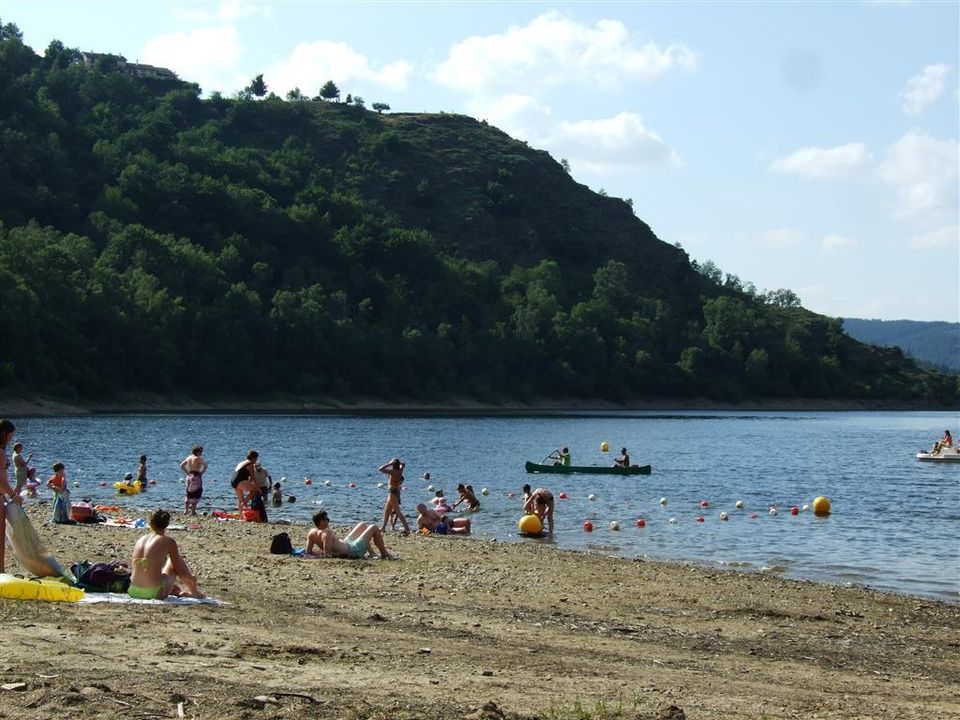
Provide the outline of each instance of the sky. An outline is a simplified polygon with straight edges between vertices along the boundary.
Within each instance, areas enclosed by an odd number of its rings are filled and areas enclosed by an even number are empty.
[[[129,60],[166,67],[210,93],[234,94],[261,72],[270,90],[282,96],[295,87],[312,97],[328,79],[346,93],[405,112],[456,112],[482,119],[570,164],[573,179],[610,196],[632,199],[635,213],[665,242],[680,244],[696,262],[710,262],[761,291],[790,288],[808,309],[834,317],[960,321],[960,178],[958,65],[960,61],[960,3],[956,2],[335,2],[230,0],[225,2],[61,2],[0,0],[0,21],[17,23],[27,43],[40,54],[54,38],[81,50],[122,54]]]

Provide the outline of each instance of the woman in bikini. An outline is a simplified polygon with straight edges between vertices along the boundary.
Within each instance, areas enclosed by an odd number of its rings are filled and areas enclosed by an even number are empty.
[[[388,497],[384,509],[381,531],[385,533],[388,522],[393,514],[403,523],[405,535],[410,533],[410,526],[400,507],[401,498],[400,493],[404,480],[403,471],[405,464],[398,458],[394,458],[378,468],[379,472],[387,474],[389,478],[389,488]]]
[[[231,485],[236,494],[238,503],[238,508],[240,512],[249,507],[244,497],[245,491],[248,489],[259,488],[255,475],[255,466],[259,458],[258,452],[254,450],[249,450],[245,459],[236,466],[233,477],[231,481]]]
[[[136,599],[163,599],[169,596],[176,596],[200,598],[204,597],[198,586],[198,582],[180,555],[176,541],[165,535],[170,519],[169,513],[164,510],[155,510],[149,518],[151,533],[138,539],[133,550],[131,581],[128,591],[129,596]]]

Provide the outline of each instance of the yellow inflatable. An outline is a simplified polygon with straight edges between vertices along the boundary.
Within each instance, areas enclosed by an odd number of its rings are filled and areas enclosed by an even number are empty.
[[[54,602],[77,602],[84,597],[84,590],[73,587],[58,579],[50,578],[26,579],[3,573],[0,576],[0,598]]]
[[[543,529],[542,523],[539,517],[535,515],[530,514],[522,516],[518,523],[519,532],[523,535],[536,536],[540,535]]]
[[[831,504],[828,498],[819,495],[812,503],[812,507],[815,515],[820,516],[825,516],[830,514],[831,510]]]
[[[121,494],[138,494],[141,490],[141,483],[138,481],[132,482],[126,482],[122,481],[113,484],[113,487]]]

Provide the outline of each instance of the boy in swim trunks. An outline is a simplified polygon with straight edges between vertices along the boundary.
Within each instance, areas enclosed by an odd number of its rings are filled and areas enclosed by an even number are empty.
[[[328,557],[354,559],[360,559],[367,556],[371,539],[379,551],[382,559],[395,559],[386,548],[382,531],[376,525],[361,522],[356,525],[345,538],[341,539],[329,528],[329,518],[326,511],[319,511],[313,517],[315,528],[308,533],[305,555],[309,557]]]
[[[138,539],[134,548],[131,566],[131,583],[128,590],[130,597],[138,599],[164,599],[169,596],[204,598],[203,593],[199,589],[196,577],[191,572],[180,555],[176,541],[165,535],[170,519],[169,513],[164,510],[156,510],[150,515],[149,524],[152,532]]]

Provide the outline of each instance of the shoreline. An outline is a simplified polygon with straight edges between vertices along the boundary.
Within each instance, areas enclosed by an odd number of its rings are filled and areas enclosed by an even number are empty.
[[[188,397],[130,394],[107,402],[69,401],[38,396],[0,399],[0,417],[64,417],[126,414],[197,415],[236,414],[413,416],[464,417],[471,416],[514,417],[580,414],[584,415],[632,412],[734,411],[753,412],[826,412],[913,411],[950,412],[960,408],[934,407],[920,403],[884,401],[775,398],[737,402],[722,402],[699,398],[656,398],[621,404],[600,400],[564,399],[543,399],[528,403],[487,403],[468,398],[453,398],[440,402],[400,401],[394,402],[376,398],[357,398],[350,400],[327,398],[294,399],[286,398],[229,398],[193,399]]]
[[[942,601],[740,571],[606,556],[539,545],[441,536],[386,536],[399,561],[304,560],[267,554],[272,535],[283,530],[300,546],[307,526],[229,522],[175,515],[173,520],[187,528],[171,532],[205,591],[228,604],[221,607],[58,604],[0,601],[0,616],[8,636],[0,662],[0,683],[26,683],[20,691],[2,693],[10,716],[44,718],[67,705],[80,717],[176,716],[179,702],[186,717],[220,718],[293,716],[309,718],[520,720],[652,720],[688,718],[859,718],[911,720],[957,717],[959,606]],[[28,511],[43,542],[61,562],[127,559],[139,532],[122,528],[48,525],[46,507]]]

